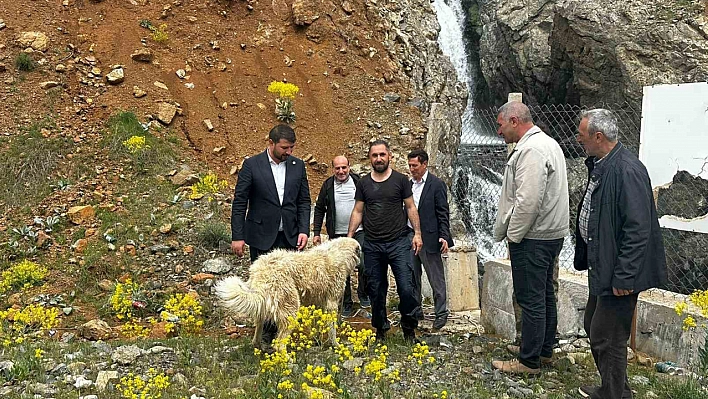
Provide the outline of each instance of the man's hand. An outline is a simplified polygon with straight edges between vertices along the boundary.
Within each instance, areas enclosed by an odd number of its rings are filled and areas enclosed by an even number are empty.
[[[244,240],[238,240],[236,241],[232,241],[231,244],[231,248],[234,253],[241,258],[244,254],[244,250],[245,242]]]
[[[314,236],[313,237],[313,245],[317,245],[321,244],[321,237],[320,235],[316,235]]]
[[[618,289],[613,287],[613,294],[616,296],[624,296],[632,294],[635,291],[633,290]]]
[[[308,235],[303,233],[300,233],[298,236],[297,247],[298,250],[300,250],[304,249],[307,243],[308,237]]]
[[[422,247],[422,240],[420,234],[415,234],[412,239],[412,249],[414,250],[414,254],[417,255]]]
[[[447,253],[448,249],[448,245],[447,241],[443,238],[439,238],[439,242],[442,244],[441,247],[441,253],[443,254]]]

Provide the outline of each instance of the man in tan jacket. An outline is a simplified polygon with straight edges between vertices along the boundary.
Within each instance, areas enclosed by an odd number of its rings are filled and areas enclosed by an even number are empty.
[[[541,361],[552,358],[557,322],[557,313],[553,283],[553,265],[562,248],[564,237],[569,236],[569,205],[565,159],[559,144],[534,124],[528,107],[519,102],[509,102],[500,108],[497,120],[499,134],[508,143],[516,143],[516,147],[509,156],[505,170],[494,233],[496,241],[508,240],[515,296],[522,311],[522,337],[518,359],[511,361],[494,361],[493,366],[503,372],[535,374],[540,372]]]

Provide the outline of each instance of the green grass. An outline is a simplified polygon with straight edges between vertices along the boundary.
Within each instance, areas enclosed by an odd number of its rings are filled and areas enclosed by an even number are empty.
[[[174,165],[176,156],[171,143],[156,136],[149,131],[144,129],[134,112],[122,111],[108,120],[107,125],[108,133],[101,144],[107,149],[111,158],[129,158],[132,162],[133,170],[137,173],[145,174],[152,173],[162,173]],[[123,143],[134,136],[145,137],[146,148],[132,154]]]
[[[29,72],[34,70],[36,66],[35,62],[30,55],[24,52],[19,52],[15,59],[15,67],[20,71],[25,72]]]
[[[221,243],[231,243],[231,234],[229,226],[221,222],[214,222],[208,221],[199,226],[198,235],[199,244],[208,249],[218,249]]]
[[[0,138],[0,188],[0,212],[7,212],[10,207],[25,206],[32,209],[39,200],[51,193],[53,183],[60,179],[57,175],[60,162],[65,155],[72,151],[73,145],[68,138],[46,138],[41,135],[40,130],[45,127],[52,127],[53,121],[48,118],[33,125],[28,128],[20,129],[18,134]]]

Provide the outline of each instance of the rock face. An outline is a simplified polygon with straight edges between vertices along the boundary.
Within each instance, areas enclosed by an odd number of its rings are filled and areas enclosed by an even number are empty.
[[[641,98],[643,85],[705,81],[708,77],[708,20],[700,2],[679,3],[667,0],[632,0],[625,2],[602,0],[587,1],[579,0],[492,0],[483,2],[478,0],[482,29],[480,44],[480,64],[485,78],[498,103],[503,102],[508,92],[516,91],[523,92],[530,103],[566,103],[593,105],[602,102],[638,102]]]
[[[452,181],[452,164],[455,160],[462,126],[461,116],[467,103],[467,89],[458,79],[454,68],[448,57],[443,54],[437,42],[440,27],[430,2],[425,0],[401,0],[394,6],[377,8],[371,1],[366,3],[367,13],[373,20],[375,12],[382,17],[381,23],[387,32],[386,38],[383,43],[396,65],[391,65],[393,71],[401,71],[413,91],[414,96],[424,101],[416,101],[427,121],[426,147],[429,149],[431,170],[450,185]],[[397,75],[384,73],[384,79],[389,80]]]

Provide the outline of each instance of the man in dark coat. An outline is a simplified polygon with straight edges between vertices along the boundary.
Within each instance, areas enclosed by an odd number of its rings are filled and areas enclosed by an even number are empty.
[[[628,399],[633,396],[627,378],[627,342],[639,293],[650,288],[663,286],[667,280],[665,253],[650,181],[646,168],[638,159],[617,140],[618,133],[617,120],[611,110],[595,109],[582,113],[577,139],[589,156],[586,162],[589,172],[588,183],[585,195],[578,208],[576,224],[574,265],[577,270],[588,270],[589,298],[585,313],[584,326],[590,340],[591,350],[602,380],[601,387],[579,387],[581,395],[595,399]]]
[[[287,125],[281,124],[274,127],[269,134],[268,146],[265,151],[246,160],[238,176],[232,207],[231,227],[232,231],[232,251],[239,256],[243,256],[245,243],[249,245],[252,264],[259,256],[277,248],[302,250],[306,246],[309,235],[309,227],[311,204],[308,182],[304,162],[291,155],[295,144],[295,132]],[[277,330],[275,324],[267,322],[264,326],[264,343],[269,345]]]
[[[412,187],[414,202],[418,211],[423,244],[422,250],[417,254],[412,254],[418,293],[418,300],[422,300],[421,289],[422,267],[424,267],[433,292],[435,318],[432,329],[440,329],[444,327],[447,321],[449,313],[447,305],[447,298],[445,274],[442,257],[454,244],[450,232],[449,209],[447,197],[447,187],[444,182],[427,170],[429,156],[423,149],[417,149],[408,154],[408,163],[412,178]]]
[[[316,246],[321,243],[321,229],[324,221],[326,231],[330,239],[347,236],[351,212],[355,203],[356,184],[360,180],[359,176],[351,172],[348,159],[343,156],[336,156],[331,163],[335,173],[323,182],[315,207],[313,223],[313,242]],[[363,255],[357,270],[358,278],[357,295],[362,307],[370,307],[366,286],[366,280],[363,265]],[[351,315],[353,308],[353,304],[351,288],[351,279],[348,275],[343,298],[343,308],[342,315],[346,317]],[[364,235],[363,228],[359,227],[353,236],[363,248]]]

